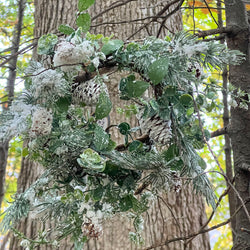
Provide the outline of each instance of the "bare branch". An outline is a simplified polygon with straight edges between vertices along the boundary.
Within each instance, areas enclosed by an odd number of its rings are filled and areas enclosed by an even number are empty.
[[[179,10],[184,1],[185,0],[175,0],[169,3],[165,6],[164,7],[161,11],[158,12],[156,16],[151,19],[153,20],[151,20],[147,23],[142,26],[131,35],[129,35],[131,36],[127,38],[130,39],[139,32],[143,29],[147,27],[150,23],[157,21],[158,18],[162,18],[166,20],[169,17],[175,13]],[[179,2],[178,6],[173,10],[169,13],[167,15],[163,16],[161,15],[164,13],[168,10],[170,6],[176,3]]]
[[[25,53],[30,50],[34,48],[37,44],[37,42],[33,42],[35,43],[30,44],[24,48],[18,51],[14,54],[1,63],[0,66],[1,67],[6,64],[12,59],[17,56],[23,53]]]
[[[221,227],[227,224],[231,221],[232,217],[231,217],[225,221],[207,229],[200,230],[187,236],[179,237],[174,238],[161,243],[158,243],[154,245],[143,249],[144,250],[148,250],[153,249],[158,247],[162,247],[168,245],[170,243],[178,241],[183,241],[187,240],[191,238],[193,238],[200,234],[203,234]],[[238,208],[233,215],[233,217],[238,213],[243,206],[244,205],[250,201],[247,201],[244,203],[239,207]]]

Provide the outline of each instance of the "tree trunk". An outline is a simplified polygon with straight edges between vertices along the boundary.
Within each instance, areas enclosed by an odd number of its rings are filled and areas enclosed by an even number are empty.
[[[95,5],[91,7],[92,25],[91,33],[101,33],[107,36],[113,33],[115,38],[124,39],[140,39],[150,35],[156,35],[160,32],[162,37],[166,35],[169,31],[174,33],[182,28],[181,17],[180,11],[166,21],[161,19],[152,22],[153,18],[149,19],[144,18],[148,16],[157,16],[161,10],[165,9],[164,14],[175,9],[176,5],[172,5],[168,8],[167,0],[160,2],[156,0],[146,1],[113,1],[97,1]],[[150,246],[174,237],[183,236],[199,229],[205,222],[206,218],[203,199],[199,196],[195,195],[191,186],[186,186],[178,193],[170,192],[164,195],[155,202],[152,208],[145,217],[145,225],[144,236],[146,246]],[[36,8],[35,19],[35,36],[39,36],[45,33],[55,31],[60,24],[67,24],[74,26],[77,0],[59,1],[39,0],[35,1]],[[118,250],[135,249],[139,249],[130,242],[128,238],[128,233],[133,227],[126,219],[120,216],[116,216],[112,221],[105,223],[104,228],[104,235],[97,240],[90,240],[87,244],[86,249]],[[208,233],[197,237],[186,246],[183,242],[176,242],[166,246],[156,249],[176,249],[174,250],[190,249],[194,250],[199,249],[210,250]],[[112,74],[109,86],[110,96],[116,105],[110,115],[112,124],[118,124],[122,117],[116,113],[116,106],[122,107],[128,103],[120,101],[119,97],[117,84],[121,76]],[[25,160],[23,166],[23,173],[25,174],[20,175],[19,188],[22,182],[27,183],[38,176],[36,172],[38,168]],[[37,230],[32,227],[25,225],[30,225],[30,219],[24,221],[20,228],[26,228],[26,234],[32,237]],[[111,131],[115,133],[116,141],[120,142],[118,131]],[[110,10],[98,16],[98,13],[110,8]],[[71,249],[69,245],[66,248],[63,244],[61,249]],[[135,125],[136,121],[129,120],[130,124]],[[33,175],[25,171],[34,171]],[[123,24],[112,24],[113,22]],[[140,20],[135,23],[135,19]],[[29,176],[33,176],[30,180]]]
[[[238,197],[240,196],[243,201],[244,202],[248,201],[244,208],[240,209],[236,216],[236,225],[234,229],[236,236],[234,239],[234,250],[250,249],[250,218],[249,220],[250,206],[249,200],[250,194],[250,156],[249,151],[250,143],[250,129],[249,125],[250,119],[250,109],[246,110],[238,107],[231,109],[231,120],[230,135],[232,143],[235,173],[235,187],[238,193],[236,200],[236,209],[242,205],[242,203]],[[232,1],[225,1],[226,10],[227,26],[232,29],[232,33],[227,37],[227,42],[230,49],[238,49],[246,55],[246,61],[240,65],[230,67],[229,75],[231,83],[236,87],[247,92],[249,95],[250,91],[250,74],[249,41],[249,26],[246,8],[244,2],[240,0],[236,0]],[[242,100],[237,100],[239,104]],[[248,97],[244,98],[249,101]]]

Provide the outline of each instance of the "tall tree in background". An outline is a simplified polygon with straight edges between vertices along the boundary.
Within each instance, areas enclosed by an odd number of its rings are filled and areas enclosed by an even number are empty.
[[[241,100],[238,100],[238,107],[231,108],[231,123],[228,132],[232,142],[235,178],[235,187],[238,192],[236,196],[236,209],[244,205],[236,215],[236,224],[234,230],[235,233],[233,250],[250,249],[250,205],[249,201],[250,195],[250,156],[249,152],[250,144],[250,128],[249,124],[250,120],[250,115],[249,104],[248,106],[248,110],[241,108]],[[245,91],[244,99],[249,101],[250,85],[250,74],[249,41],[249,22],[246,3],[244,1],[238,0],[232,1],[225,1],[227,28],[228,30],[227,43],[230,49],[238,49],[246,55],[246,59],[245,62],[238,66],[231,66],[229,72],[229,77],[232,84],[239,90]]]
[[[8,67],[9,71],[8,73],[6,92],[8,96],[8,101],[3,104],[3,109],[8,109],[11,104],[14,97],[14,92],[17,70],[17,64],[18,52],[20,44],[20,39],[22,30],[24,11],[26,3],[26,1],[24,0],[19,0],[18,3],[18,17],[13,33],[13,37],[11,47],[10,59],[8,63]],[[5,141],[4,143],[0,143],[0,209],[1,207],[2,202],[5,192],[5,178],[7,162],[8,155],[9,141]]]
[[[177,12],[182,2],[180,1],[171,1],[160,3],[157,1],[151,1],[148,3],[142,3],[133,0],[121,2],[97,1],[92,10],[93,23],[92,32],[106,35],[110,35],[113,33],[115,37],[126,40],[141,39],[148,35],[163,36],[170,32],[175,32],[181,29],[181,13]],[[146,218],[146,225],[144,237],[147,245],[155,245],[170,238],[187,234],[191,231],[197,231],[204,223],[206,219],[203,201],[201,197],[195,195],[191,187],[182,190],[178,193],[172,193],[164,194],[156,203]],[[36,0],[35,5],[36,9],[35,14],[35,27],[34,36],[39,38],[42,34],[57,32],[57,29],[60,24],[67,24],[74,26],[77,8],[77,1],[41,0]],[[116,218],[114,223],[108,225],[107,223],[104,236],[97,241],[93,242],[88,242],[89,249],[132,249],[136,246],[131,246],[128,240],[127,235],[129,229],[129,225],[121,227],[124,222],[121,218]],[[38,165],[31,162],[24,158],[22,164],[22,169],[18,183],[19,192],[23,191],[40,175],[42,171]],[[197,237],[186,246],[186,242],[177,241],[158,249],[209,249],[209,242],[207,233]],[[37,234],[41,225],[31,218],[27,218],[19,225],[19,230],[32,239]],[[118,123],[119,118],[114,109],[111,115],[111,123],[116,124]],[[11,242],[10,249],[19,249],[19,241],[13,238]],[[72,249],[70,243],[66,242],[60,249]],[[117,82],[115,81],[110,85],[110,89],[117,89]],[[117,98],[117,93],[116,91],[111,94],[111,98]],[[39,249],[51,249],[48,247],[39,247]],[[164,14],[165,18],[157,19]],[[117,103],[118,107],[123,104]],[[175,11],[175,15],[170,17]]]

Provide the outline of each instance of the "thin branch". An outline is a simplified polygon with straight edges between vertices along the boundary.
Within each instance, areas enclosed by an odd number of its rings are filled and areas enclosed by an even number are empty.
[[[193,13],[191,14],[193,14],[192,19],[193,17],[193,25],[194,35],[195,33],[196,28],[195,21],[195,9],[194,8],[195,4],[195,0],[193,0],[193,6],[192,4],[193,9]]]
[[[166,205],[175,221],[180,232],[181,232],[181,228],[180,224],[171,208],[168,204],[162,197],[158,196],[157,196],[159,200],[160,198],[162,202]]]
[[[230,27],[220,27],[220,28],[208,30],[201,31],[197,31],[199,32],[195,34],[199,37],[204,37],[212,35],[221,34],[225,33],[228,34],[233,32],[233,29]]]
[[[212,18],[218,27],[219,27],[219,25],[215,18],[214,17],[208,4],[206,0],[202,0],[204,1],[207,8]]]
[[[250,230],[245,228],[241,228],[241,231],[246,232],[249,234],[250,234]]]
[[[221,227],[227,224],[231,221],[232,217],[231,217],[225,221],[207,229],[199,230],[198,231],[187,236],[181,237],[177,237],[166,241],[162,243],[158,243],[154,245],[143,249],[144,250],[148,250],[153,249],[158,247],[162,247],[168,245],[170,243],[178,241],[184,241],[189,239],[195,237],[200,234],[203,234]],[[245,203],[238,207],[238,208],[233,215],[233,217],[238,213],[243,206],[244,205],[248,203],[250,201],[246,201]]]
[[[35,43],[30,44],[24,48],[18,51],[14,54],[1,63],[0,66],[1,67],[6,64],[12,59],[17,56],[23,53],[25,53],[30,50],[34,48],[37,44],[37,42],[33,42]]]
[[[175,0],[171,2],[165,6],[164,7],[162,10],[157,13],[157,15],[152,18],[152,20],[142,26],[131,35],[130,36],[129,38],[128,36],[128,40],[132,38],[132,37],[138,33],[143,29],[149,25],[150,23],[154,22],[159,18],[167,19],[169,17],[179,10],[184,1],[185,0]],[[171,12],[164,16],[160,16],[165,12],[166,12],[169,7],[174,4],[176,3],[179,2],[178,6],[173,10]]]
[[[211,38],[207,39],[206,39],[201,40],[207,42],[214,41],[220,41],[225,39],[226,35],[225,34],[221,34],[221,35]]]
[[[114,3],[109,6],[111,7],[109,7],[96,15],[97,16],[95,16],[90,19],[94,20],[106,13],[113,9],[114,9],[118,7],[120,7],[134,1],[138,1],[136,0],[127,0],[127,1],[116,4],[114,4]]]
[[[229,223],[231,219],[229,217],[229,219],[212,227],[208,229],[203,230],[199,232],[194,233],[187,236],[181,237],[177,237],[166,241],[162,243],[156,244],[152,246],[143,249],[143,250],[147,250],[154,249],[158,247],[162,247],[167,245],[173,242],[180,241],[184,241],[196,236],[200,234],[203,234],[216,229],[221,227]]]
[[[197,7],[189,6],[187,7],[181,7],[181,9],[206,9],[208,8],[203,6]],[[220,10],[225,10],[225,8],[212,7],[208,7],[211,9],[218,10],[222,9]]]
[[[221,166],[221,165],[218,160],[206,138],[203,126],[202,125],[200,113],[196,101],[195,103],[195,99],[194,102],[194,106],[197,113],[198,118],[200,127],[202,132],[203,139],[207,146],[209,150],[209,151],[213,157],[221,172],[217,172],[220,173],[224,177],[227,183],[233,190],[235,194],[239,200],[242,205],[243,208],[245,212],[246,216],[250,223],[250,216],[248,211],[245,205],[244,206],[244,202],[238,191],[231,182],[225,173]],[[197,92],[198,94],[198,89]]]
[[[211,138],[218,137],[216,136],[224,135],[228,133],[227,128],[228,127],[224,127],[219,129],[218,129],[215,131],[211,132]]]
[[[231,188],[229,185],[225,191],[224,189],[224,191],[220,196],[216,204],[216,209],[217,209],[221,202],[223,198],[224,197],[228,194]],[[214,215],[216,210],[213,210],[206,222],[207,223],[205,223],[200,227],[199,231],[201,231],[207,227],[209,223],[212,219]],[[190,242],[197,236],[195,236],[191,238],[186,242],[186,245],[190,243],[188,242]],[[234,181],[235,180],[231,181],[234,182]],[[230,215],[233,216],[233,215],[234,214]],[[233,219],[232,216],[231,219]]]

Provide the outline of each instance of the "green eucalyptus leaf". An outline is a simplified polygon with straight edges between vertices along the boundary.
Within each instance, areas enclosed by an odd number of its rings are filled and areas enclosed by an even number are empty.
[[[118,176],[121,171],[120,172],[120,167],[112,162],[112,160],[111,162],[110,160],[106,162],[106,167],[104,171],[104,173],[112,177]]]
[[[95,147],[96,150],[98,151],[102,151],[106,149],[110,144],[109,145],[110,141],[110,138],[108,134],[99,126],[96,126],[95,130],[94,131],[94,136],[93,143]]]
[[[81,12],[88,9],[89,7],[95,3],[95,0],[79,0],[78,3],[78,8],[79,12]]]
[[[104,191],[105,190],[101,187],[99,187],[97,188],[91,192],[93,200],[96,201],[100,201],[103,195]]]
[[[137,140],[136,140],[131,143],[129,145],[128,149],[130,152],[135,151],[141,148],[142,148],[143,144],[143,143]]]
[[[123,42],[122,40],[114,39],[116,40],[111,40],[105,44],[104,44],[102,48],[102,52],[106,55],[112,54],[112,53],[116,51],[125,44]]]
[[[164,156],[167,161],[169,161],[173,159],[179,155],[179,150],[176,144],[172,144],[168,149],[168,150],[164,152]]]
[[[47,54],[45,55],[49,55],[53,53],[54,47],[58,41],[58,37],[54,34],[46,34],[48,35],[44,35],[39,38],[38,43],[37,53],[40,55]]]
[[[204,96],[200,94],[199,94],[196,99],[196,103],[201,106],[203,105],[205,101],[204,100]]]
[[[216,96],[216,92],[212,91],[208,91],[208,93],[206,95],[208,99],[214,99],[218,96]]]
[[[188,106],[192,103],[193,99],[194,98],[190,95],[188,94],[185,94],[181,95],[179,99],[182,104],[182,105],[187,106]]]
[[[110,139],[109,138],[109,143],[107,147],[106,147],[104,151],[107,152],[114,150],[116,146],[116,143]]]
[[[68,99],[70,98],[62,97],[60,98],[59,98],[55,104],[56,104],[57,109],[61,112],[67,112],[70,104],[71,104],[70,100]]]
[[[130,125],[128,123],[124,122],[122,124],[121,122],[118,126],[119,132],[124,135],[128,135],[130,132]]]
[[[167,58],[162,58],[155,61],[149,66],[148,71],[148,75],[150,79],[153,83],[153,84],[157,85],[158,84],[164,79],[168,72],[167,73],[169,63],[169,59]]]
[[[176,87],[174,86],[167,86],[164,90],[164,94],[167,96],[175,96],[176,94]]]
[[[58,29],[60,32],[66,35],[70,35],[76,31],[71,27],[68,25],[60,25]]]
[[[130,195],[128,195],[124,197],[120,200],[120,208],[122,212],[128,211],[129,209],[133,208],[133,203],[132,196]]]
[[[148,89],[149,85],[150,84],[144,81],[132,81],[134,82],[129,81],[126,86],[126,90],[125,90],[127,93],[128,97],[132,98],[135,97],[139,97]]]
[[[188,111],[186,112],[187,116],[191,116],[194,112],[194,108],[192,107],[186,110]]]
[[[99,99],[97,104],[95,113],[96,119],[103,119],[103,118],[108,116],[112,108],[112,103],[110,99],[106,93],[104,92],[102,92],[99,97]]]
[[[81,14],[77,17],[76,22],[77,26],[82,28],[82,32],[86,33],[90,28],[91,22],[91,18],[89,14],[88,13],[84,13],[82,14]]]

